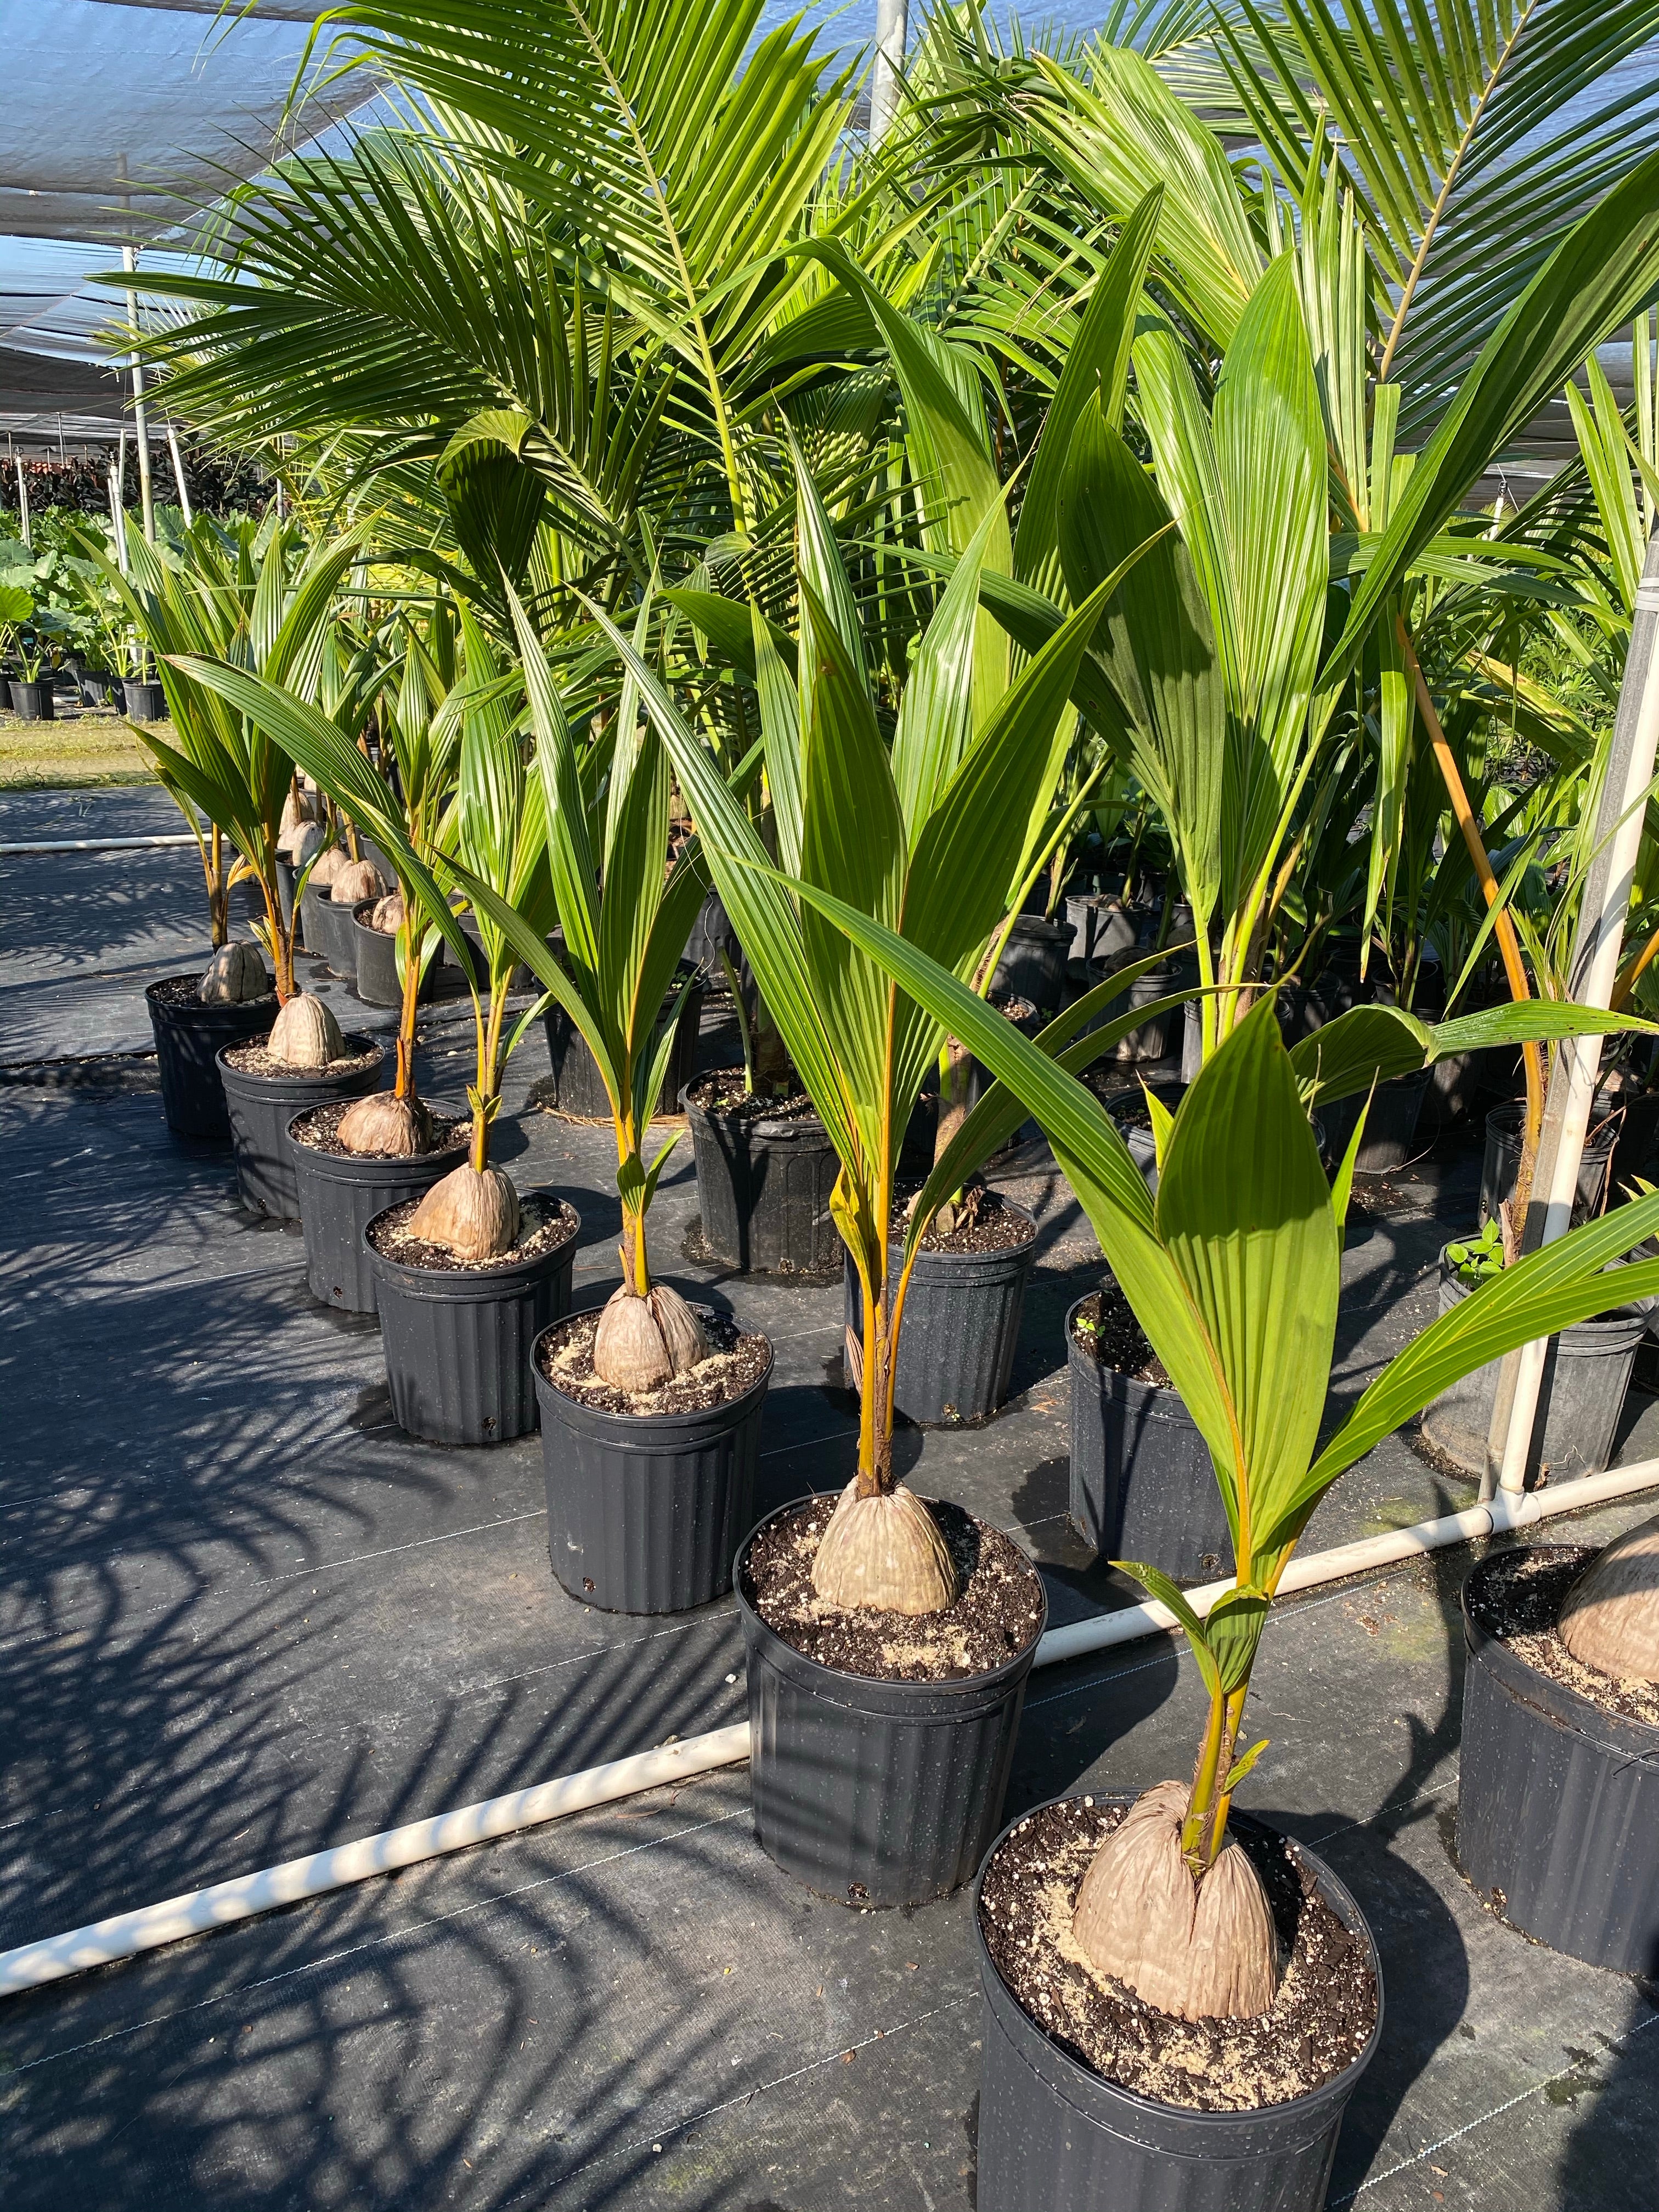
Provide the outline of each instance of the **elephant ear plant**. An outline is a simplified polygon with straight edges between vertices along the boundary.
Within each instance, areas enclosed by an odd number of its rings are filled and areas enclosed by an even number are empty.
[[[1254,1867],[1227,1839],[1232,1795],[1266,1747],[1244,1745],[1243,1723],[1253,1667],[1275,1591],[1313,1510],[1339,1476],[1451,1382],[1516,1346],[1604,1310],[1610,1293],[1602,1270],[1659,1228],[1659,1197],[1647,1197],[1522,1261],[1434,1322],[1384,1369],[1321,1450],[1338,1308],[1343,1228],[1363,1119],[1333,1183],[1327,1181],[1306,1109],[1306,1076],[1284,1047],[1270,994],[1224,1039],[1171,1115],[1153,1108],[1161,1176],[1154,1200],[1108,1115],[1083,1086],[989,1012],[952,975],[872,916],[802,879],[799,894],[985,1060],[1043,1124],[1121,1289],[1206,1440],[1227,1511],[1235,1553],[1235,1580],[1202,1619],[1155,1563],[1121,1562],[1187,1630],[1209,1697],[1191,1781],[1170,1781],[1146,1793],[1102,1846],[1079,1892],[1073,1932],[1091,1961],[1164,2011],[1188,2019],[1257,2014],[1273,2003],[1278,1976],[1272,1920]],[[1370,1008],[1364,1030],[1421,1059],[1420,1026]],[[1326,1094],[1369,1088],[1386,1066],[1353,1045],[1345,1075],[1328,1074]],[[1620,1300],[1659,1292],[1659,1261],[1620,1270]],[[1554,1008],[1562,1027],[1609,1018],[1587,1008]]]

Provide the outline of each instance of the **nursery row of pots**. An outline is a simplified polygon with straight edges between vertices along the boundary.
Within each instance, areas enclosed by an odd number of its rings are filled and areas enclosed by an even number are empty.
[[[149,722],[163,720],[167,712],[164,690],[158,681],[115,678],[106,672],[85,672],[74,675],[44,675],[35,679],[11,678],[8,685],[10,704],[21,720],[39,720],[56,718],[56,696],[59,684],[71,688],[80,702],[90,707],[120,702],[129,720]]]

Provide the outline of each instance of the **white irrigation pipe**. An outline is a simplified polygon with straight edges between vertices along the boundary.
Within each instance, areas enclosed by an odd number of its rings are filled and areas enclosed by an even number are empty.
[[[86,851],[112,850],[193,845],[198,841],[190,833],[170,833],[118,837],[99,837],[78,840],[23,842],[0,842],[0,857]]]
[[[750,1752],[750,1727],[743,1723],[192,1892],[0,1954],[0,1998],[519,1831],[745,1760]],[[1506,1493],[1458,1513],[1292,1559],[1280,1583],[1280,1594],[1328,1583],[1659,1486],[1659,1459],[1518,1494]],[[1169,1608],[1150,1601],[1050,1631],[1041,1640],[1034,1663],[1041,1668],[1085,1656],[1178,1626]],[[1203,1616],[1231,1583],[1217,1582],[1185,1593],[1194,1610]]]

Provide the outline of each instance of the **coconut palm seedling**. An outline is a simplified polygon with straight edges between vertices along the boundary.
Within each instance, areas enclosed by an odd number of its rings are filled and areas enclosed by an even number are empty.
[[[1423,1025],[1390,1009],[1364,1008],[1343,1018],[1334,1049],[1316,1036],[1286,1052],[1269,994],[1232,1029],[1171,1114],[1152,1102],[1160,1181],[1152,1197],[1110,1119],[1085,1088],[993,1014],[945,968],[877,918],[801,878],[797,893],[904,990],[963,1036],[1043,1123],[1117,1281],[1207,1443],[1234,1540],[1235,1579],[1203,1618],[1155,1563],[1118,1562],[1170,1610],[1188,1634],[1208,1697],[1193,1775],[1147,1791],[1101,1849],[1078,1894],[1073,1933],[1094,1964],[1164,2010],[1188,2018],[1260,2014],[1272,2002],[1278,1979],[1271,1917],[1253,1868],[1226,1837],[1231,1798],[1267,1746],[1244,1746],[1243,1723],[1253,1667],[1275,1591],[1315,1507],[1341,1474],[1451,1383],[1514,1347],[1604,1310],[1610,1295],[1603,1270],[1659,1228],[1659,1197],[1648,1196],[1504,1269],[1427,1328],[1382,1371],[1322,1450],[1319,1447],[1337,1319],[1343,1227],[1364,1116],[1334,1181],[1328,1181],[1306,1110],[1310,1095],[1365,1091],[1411,1048],[1421,1065]],[[1638,1261],[1620,1272],[1620,1300],[1659,1291],[1659,1261]],[[1569,1006],[1547,1010],[1559,1033],[1619,1023],[1602,1011]],[[1475,1019],[1492,1028],[1526,1012],[1504,1008]]]

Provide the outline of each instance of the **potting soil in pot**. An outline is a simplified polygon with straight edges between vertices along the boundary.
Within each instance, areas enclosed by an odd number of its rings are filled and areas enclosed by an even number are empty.
[[[575,1401],[604,1412],[645,1416],[708,1411],[741,1398],[766,1371],[771,1357],[768,1340],[763,1334],[744,1334],[730,1316],[695,1303],[692,1308],[711,1346],[711,1355],[653,1392],[631,1393],[602,1382],[594,1373],[592,1353],[602,1310],[572,1316],[547,1334],[538,1350],[540,1370],[550,1382]]]
[[[430,1158],[435,1153],[459,1149],[471,1136],[470,1121],[435,1115],[432,1117],[433,1142],[418,1156],[351,1150],[340,1142],[336,1133],[341,1118],[359,1101],[345,1098],[313,1109],[290,1126],[290,1137],[316,1151],[337,1157],[361,1158]]]
[[[961,1593],[950,1608],[921,1617],[863,1608],[849,1613],[830,1605],[812,1588],[811,1571],[820,1541],[839,1500],[833,1495],[803,1503],[766,1522],[750,1547],[744,1570],[744,1596],[769,1627],[789,1645],[822,1664],[848,1674],[896,1681],[950,1680],[988,1673],[1030,1646],[1040,1632],[1044,1607],[1040,1578],[1023,1552],[1007,1536],[947,1501],[927,1501],[957,1567]]]
[[[787,1121],[817,1119],[817,1109],[805,1092],[781,1097],[758,1092],[745,1093],[744,1072],[741,1067],[715,1069],[700,1077],[688,1090],[688,1097],[705,1113],[738,1116],[747,1121]]]
[[[292,1079],[295,1078],[340,1077],[374,1065],[381,1055],[381,1047],[374,1044],[364,1051],[333,1059],[319,1068],[301,1068],[269,1053],[262,1039],[227,1048],[224,1054],[225,1062],[242,1074]]]
[[[1527,1665],[1606,1711],[1650,1726],[1659,1726],[1659,1685],[1638,1679],[1615,1677],[1573,1656],[1557,1631],[1560,1610],[1574,1583],[1597,1553],[1598,1547],[1552,1545],[1537,1547],[1522,1547],[1487,1560],[1469,1587],[1469,1612],[1480,1627],[1505,1643]]]
[[[519,1241],[512,1249],[485,1261],[462,1261],[446,1249],[408,1234],[404,1226],[422,1201],[414,1199],[380,1215],[367,1232],[375,1249],[399,1266],[441,1271],[459,1271],[476,1275],[517,1267],[565,1243],[575,1234],[580,1224],[574,1210],[561,1200],[551,1200],[532,1194],[522,1200]]]
[[[180,975],[165,979],[149,987],[151,995],[161,1004],[170,1008],[197,1007],[210,1004],[200,998],[199,978],[194,975]],[[274,988],[258,1000],[233,1002],[238,1012],[272,1006],[274,1018]]]
[[[1152,1349],[1125,1295],[1115,1289],[1093,1294],[1081,1303],[1073,1321],[1073,1334],[1079,1345],[1100,1362],[1133,1381],[1159,1388],[1172,1388],[1170,1376]]]
[[[959,1223],[948,1235],[942,1232],[936,1217],[920,1242],[918,1249],[925,1252],[963,1254],[998,1252],[1022,1246],[1031,1237],[1035,1225],[1032,1215],[995,1192],[987,1189],[981,1191],[978,1206],[969,1218]],[[904,1203],[896,1201],[890,1231],[895,1243],[902,1242],[908,1225]]]
[[[1229,1834],[1249,1857],[1263,1883],[1279,1938],[1281,1978],[1273,2006],[1257,2017],[1188,2021],[1151,2005],[1091,1964],[1073,1935],[1072,1919],[1083,1876],[1099,1846],[1124,1818],[1127,1806],[1100,1807],[1086,1796],[1042,1808],[1013,1829],[985,1869],[980,1899],[981,1927],[1004,1983],[1030,2020],[1066,2052],[1121,2088],[1160,2103],[1200,2111],[1249,2112],[1305,2095],[1341,2075],[1364,2051],[1378,2014],[1378,1993],[1363,1934],[1350,1931],[1321,1893],[1293,1842],[1247,1822],[1235,1822]]]

